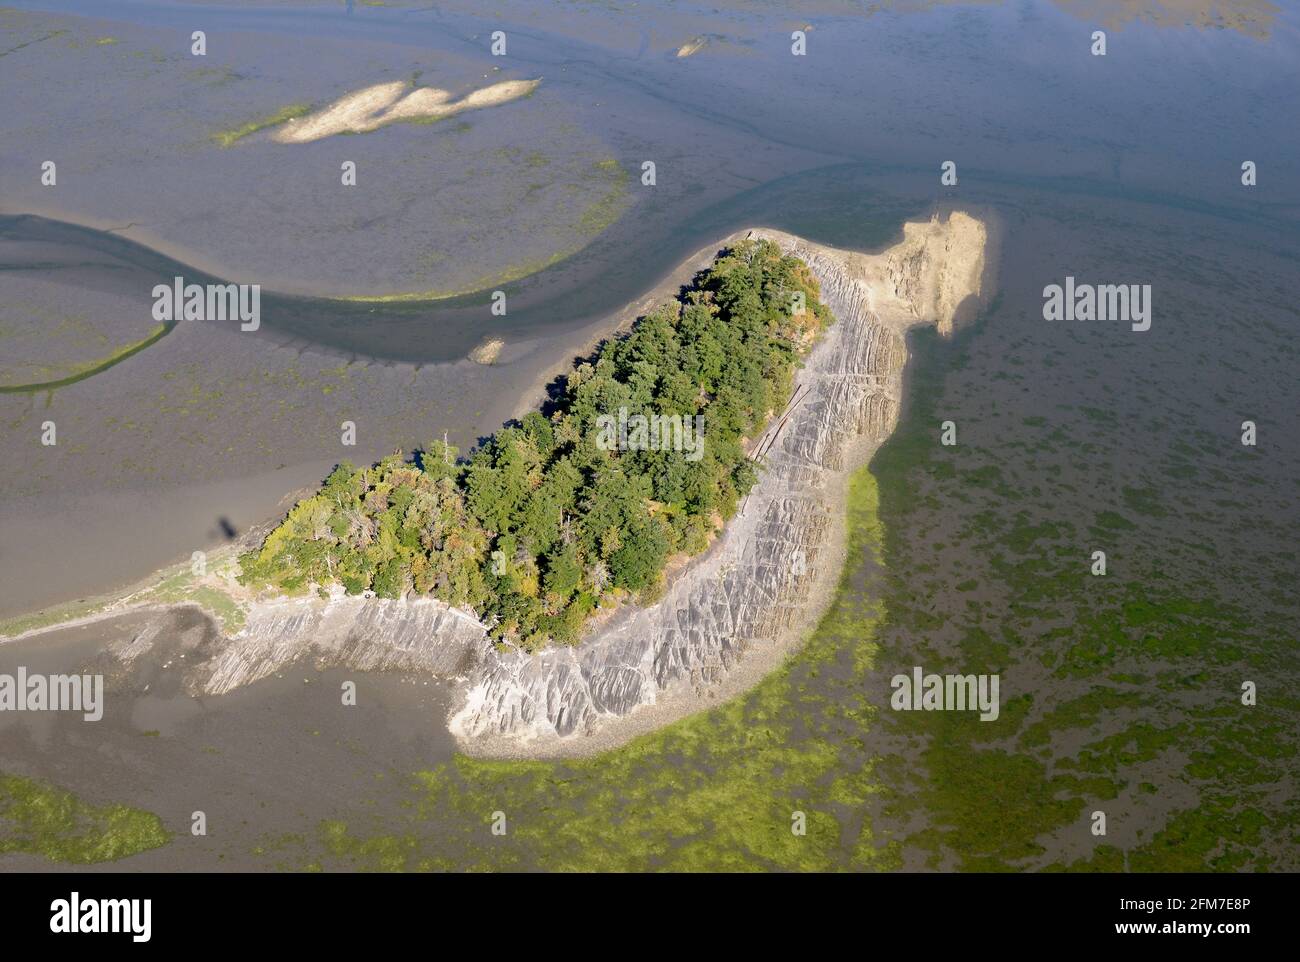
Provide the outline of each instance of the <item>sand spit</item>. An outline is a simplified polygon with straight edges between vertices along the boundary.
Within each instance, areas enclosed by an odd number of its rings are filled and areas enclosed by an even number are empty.
[[[995,290],[997,234],[992,220],[955,212],[904,226],[902,241],[877,254],[842,251],[764,228],[733,235],[767,238],[808,263],[836,320],[805,360],[792,401],[753,448],[763,456],[760,480],[715,544],[674,576],[662,601],[644,609],[625,607],[578,647],[554,647],[532,655],[496,646],[473,615],[429,598],[393,600],[341,595],[249,603],[244,626],[231,637],[196,635],[184,684],[193,694],[220,695],[274,674],[308,656],[320,667],[421,672],[460,681],[448,727],[466,753],[491,756],[546,757],[595,753],[739,693],[769,673],[806,637],[830,603],[845,554],[844,516],[848,479],[892,431],[898,418],[908,327],[931,322],[947,333],[975,317]],[[109,651],[128,665],[167,639],[166,614]],[[698,257],[686,261],[676,280],[684,283],[698,268]]]
[[[708,37],[698,36],[678,47],[676,54],[676,58],[685,58],[693,55],[705,47],[708,43]]]
[[[306,143],[345,133],[366,133],[397,121],[426,121],[446,118],[465,111],[502,104],[530,94],[541,83],[540,78],[535,80],[501,82],[474,91],[452,102],[450,92],[439,88],[419,87],[402,96],[410,87],[404,80],[377,84],[344,96],[330,105],[304,117],[286,121],[271,137],[279,143]]]

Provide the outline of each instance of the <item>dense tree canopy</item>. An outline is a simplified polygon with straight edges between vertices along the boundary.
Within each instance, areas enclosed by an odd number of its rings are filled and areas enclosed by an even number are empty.
[[[757,480],[744,446],[789,399],[796,362],[829,318],[807,266],[766,241],[743,241],[719,257],[683,296],[640,320],[628,335],[607,342],[571,373],[549,416],[535,412],[499,432],[462,462],[440,442],[430,443],[413,462],[395,454],[366,469],[340,463],[318,493],[298,503],[258,549],[241,557],[244,583],[292,593],[338,584],[351,595],[370,590],[382,598],[426,593],[478,614],[497,637],[533,650],[551,640],[572,644],[595,607],[630,593],[648,601],[660,593],[669,556],[699,553]],[[702,418],[702,445],[692,454],[670,447],[599,444],[596,423],[620,413]]]

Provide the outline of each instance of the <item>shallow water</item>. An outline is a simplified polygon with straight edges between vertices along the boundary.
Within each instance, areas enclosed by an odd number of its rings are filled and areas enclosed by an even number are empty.
[[[909,466],[887,450],[880,459],[886,571],[852,566],[841,602],[850,609],[884,597],[889,615],[869,631],[865,621],[791,668],[797,684],[740,702],[744,720],[782,726],[781,755],[758,753],[718,717],[704,724],[716,743],[704,752],[682,726],[592,767],[489,767],[440,775],[437,818],[409,821],[394,808],[406,791],[348,791],[278,813],[273,831],[306,838],[288,853],[252,858],[252,827],[222,850],[229,863],[375,865],[369,853],[321,841],[319,819],[341,817],[361,836],[412,833],[433,862],[548,868],[591,865],[574,839],[595,838],[619,865],[818,867],[1034,867],[1099,857],[1075,829],[1073,806],[1109,806],[1126,860],[1166,858],[1159,838],[1247,832],[1252,811],[1271,827],[1250,856],[1197,854],[1197,867],[1294,867],[1294,709],[1274,701],[1245,723],[1203,713],[1255,674],[1283,690],[1296,682],[1297,384],[1300,134],[1288,92],[1300,89],[1300,37],[1294,8],[1261,15],[1247,30],[1108,23],[1108,56],[1087,55],[1094,22],[1042,1],[847,16],[820,4],[766,12],[646,7],[618,11],[504,8],[515,72],[546,77],[537,104],[555,103],[578,140],[603,143],[632,175],[629,213],[576,254],[507,286],[508,316],[492,318],[485,294],[432,303],[359,305],[303,296],[421,289],[413,247],[447,247],[436,279],[482,276],[429,196],[430,167],[395,166],[389,189],[413,211],[355,224],[353,258],[311,229],[338,213],[325,177],[291,179],[266,143],[227,153],[187,145],[183,194],[129,176],[129,141],[67,183],[60,210],[15,169],[36,169],[50,149],[88,150],[88,132],[58,120],[94,67],[63,89],[25,89],[0,125],[47,136],[3,139],[2,209],[146,223],[162,247],[200,250],[214,274],[266,282],[264,305],[265,351],[213,331],[175,337],[50,399],[0,398],[0,451],[8,463],[30,463],[45,403],[69,433],[103,431],[105,412],[145,411],[174,351],[203,344],[208,392],[254,366],[301,365],[308,389],[271,382],[255,388],[260,406],[297,405],[284,423],[260,420],[227,394],[211,400],[203,449],[155,477],[109,442],[34,468],[40,483],[0,495],[2,612],[59,599],[59,567],[70,557],[67,598],[139,576],[202,541],[242,480],[246,524],[276,512],[275,469],[308,484],[340,452],[327,436],[342,415],[311,380],[341,360],[379,360],[351,403],[382,424],[352,456],[360,461],[447,430],[464,445],[499,422],[539,372],[564,364],[598,322],[646,290],[687,254],[745,224],[765,224],[846,248],[875,249],[939,203],[983,205],[1005,220],[1002,299],[961,347],[927,360],[927,406],[913,405],[899,431],[923,439],[937,420],[956,419],[963,441],[949,462]],[[93,32],[239,30],[249,45],[349,41],[356,57],[331,60],[316,101],[444,55],[486,68],[481,37],[497,26],[461,9],[199,8],[127,3],[19,3],[19,7],[126,20]],[[167,749],[141,749],[138,783],[85,747],[72,767],[12,728],[0,736],[0,768],[38,774],[98,799],[130,801],[183,828],[186,787],[208,769],[178,758],[196,744],[186,702],[137,701]],[[996,733],[888,714],[860,726],[859,710],[888,705],[888,676],[917,664],[1002,670],[1007,711]],[[1151,283],[1157,301],[1152,331],[1138,336],[1119,323],[1045,325],[1040,291],[1069,274],[1103,283]],[[111,282],[138,300],[177,263],[99,230],[3,217],[0,237],[29,248],[53,236],[85,260],[130,254]],[[840,826],[798,857],[710,823],[717,797],[759,820],[814,807]],[[265,779],[250,779],[238,817],[307,791],[311,765],[281,783],[273,770],[311,739],[283,731],[265,745]],[[485,219],[485,250],[564,246],[524,208]],[[434,124],[345,139],[349,150],[377,143],[375,163],[393,163],[451,135]],[[471,843],[487,804],[520,813],[519,862]],[[315,717],[323,705],[289,697],[289,680],[245,693],[251,719]],[[292,56],[276,77],[239,67],[262,105],[289,103],[308,89]],[[107,281],[75,258],[46,293],[53,307],[104,294]],[[1105,542],[1114,568],[1104,595],[1087,595],[1071,564]],[[442,366],[491,334],[518,348],[491,369]],[[143,867],[212,864],[213,850],[184,842],[134,860]],[[181,145],[220,125],[201,97],[171,117]],[[519,172],[503,168],[441,189],[484,203]],[[393,771],[432,766],[449,751],[433,723],[430,749],[395,752]],[[973,813],[959,799],[1011,784],[1026,804]],[[526,101],[500,122],[521,139],[548,136]],[[141,487],[147,476],[160,501],[115,499],[112,524],[98,521],[107,492]],[[366,740],[438,712],[423,704],[363,730]],[[147,450],[161,453],[178,445],[178,418],[158,417]],[[1267,442],[1244,454],[1235,438],[1244,417],[1257,419]],[[813,21],[806,60],[788,54],[793,20]],[[273,185],[257,203],[226,202],[256,176]],[[1144,641],[1137,596],[1165,606]],[[643,159],[658,158],[658,185],[641,189],[634,175]],[[0,81],[34,72],[14,53],[0,59]],[[176,158],[165,144],[148,162],[164,184]],[[697,33],[715,39],[685,61],[671,51]],[[275,218],[290,216],[296,243],[276,251]],[[337,169],[335,144],[300,155]],[[1259,187],[1240,185],[1240,163],[1259,163]],[[940,186],[939,163],[958,163],[958,187]],[[873,791],[842,784],[845,772],[869,772]],[[244,730],[232,717],[212,736],[234,742]],[[1077,700],[1097,691],[1112,700],[1090,714]],[[758,799],[736,787],[757,778],[771,790]],[[1222,759],[1235,754],[1251,774],[1244,782]],[[1174,612],[1204,602],[1190,627]],[[0,276],[49,279],[29,266]],[[104,638],[81,635],[80,658]],[[0,649],[0,668],[27,653]],[[497,126],[485,111],[472,136]]]
[[[138,860],[141,870],[175,870],[199,867],[235,871],[265,864],[254,850],[273,838],[298,831],[333,813],[337,797],[367,797],[371,807],[393,819],[399,812],[374,792],[388,783],[404,783],[412,770],[448,758],[453,742],[438,723],[447,709],[442,686],[425,678],[318,671],[309,666],[265,680],[222,698],[199,698],[186,694],[179,684],[185,661],[176,647],[163,644],[158,654],[117,673],[99,653],[111,642],[129,638],[146,622],[136,615],[0,647],[0,671],[13,672],[18,665],[47,674],[93,670],[110,672],[102,719],[89,723],[76,713],[7,713],[0,717],[0,755],[5,773],[38,776],[69,787],[93,803],[121,802],[155,811],[178,836],[175,842]],[[168,633],[175,637],[211,630],[204,618],[180,611]],[[10,868],[37,869],[51,865],[44,859],[5,857]],[[200,838],[189,833],[194,811],[205,813],[208,833]],[[356,706],[342,705],[341,685],[348,680],[357,683]]]

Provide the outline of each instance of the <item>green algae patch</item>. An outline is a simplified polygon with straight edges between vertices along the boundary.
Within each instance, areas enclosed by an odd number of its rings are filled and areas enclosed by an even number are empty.
[[[1004,681],[1002,715],[987,725],[962,713],[888,713],[883,725],[916,753],[881,765],[883,786],[914,819],[918,802],[925,816],[901,843],[914,864],[979,871],[1272,871],[1291,863],[1279,859],[1300,829],[1300,812],[1279,802],[1278,787],[1293,779],[1300,722],[1293,700],[1282,697],[1245,707],[1241,680],[1295,676],[1294,617],[1238,603],[1231,586],[1177,574],[1148,545],[1173,529],[1180,537],[1203,517],[1179,519],[1172,500],[1148,482],[1117,487],[1110,510],[1073,510],[1045,472],[1034,477],[1046,489],[1037,500],[981,482],[989,462],[1006,468],[1016,460],[1007,449],[1024,442],[996,439],[954,451],[934,442],[947,380],[967,359],[969,331],[945,345],[929,330],[914,334],[904,419],[872,465],[880,479],[887,568],[897,579],[885,594],[890,614],[881,642],[893,661],[936,669],[1000,673]],[[934,570],[932,554],[915,530],[933,516],[921,489],[947,508],[944,531],[954,529],[980,562],[949,586],[922,576]],[[973,581],[998,599],[986,608],[971,603],[942,617],[931,612],[935,592],[966,590]],[[1133,840],[1120,845],[1090,836],[1090,813],[1100,809]],[[1048,671],[1028,693],[1012,697],[1006,684],[1034,662]],[[1092,847],[1089,857],[1053,861],[1047,853],[1072,838]],[[1077,420],[1053,427],[1052,441],[1082,451]],[[1107,548],[1112,573],[1096,578],[1088,570],[1091,546]],[[1111,425],[1110,413],[1082,408],[1083,426]],[[950,467],[957,456],[969,466],[960,473]],[[1047,427],[1048,419],[1035,416],[1031,427]]]
[[[630,204],[627,196],[629,176],[626,170],[613,158],[593,163],[590,181],[592,185],[604,185],[596,199],[583,212],[578,223],[578,230],[583,236],[592,237],[606,230],[625,212]]]
[[[861,870],[922,867],[985,871],[1295,871],[1300,809],[1289,802],[1300,755],[1300,705],[1291,682],[1300,670],[1294,597],[1294,525],[1242,501],[1220,441],[1181,423],[1173,426],[1197,443],[1132,451],[1123,420],[1109,410],[995,394],[982,409],[975,401],[1004,351],[977,351],[978,324],[946,342],[929,330],[912,333],[903,418],[866,471],[855,476],[847,517],[851,542],[837,597],[805,647],[748,694],[593,759],[558,762],[481,761],[462,757],[412,779],[411,820],[400,829],[355,820],[320,825],[308,869],[335,861],[372,869]],[[1003,679],[1001,715],[989,723],[963,712],[883,712],[891,671],[918,663],[930,671],[999,673]],[[1222,532],[1247,521],[1276,542],[1235,557],[1218,551]],[[965,429],[957,449],[938,444],[938,424],[953,413],[984,427],[983,437]],[[1106,549],[1110,573],[1099,577],[1089,572],[1092,548]],[[1091,812],[1105,811],[1111,838],[1092,836]],[[1170,456],[1213,459],[1170,475]],[[1105,451],[1115,439],[1131,460],[1113,466]],[[1246,680],[1259,684],[1259,703],[1242,703]],[[796,813],[804,813],[807,835],[790,832]],[[999,421],[1032,429],[1019,435],[999,431]],[[495,813],[504,817],[505,835],[492,835]],[[1207,500],[1191,498],[1193,485],[1210,490]],[[1180,489],[1162,479],[1187,477]]]
[[[514,283],[554,266],[576,254],[620,219],[632,205],[629,189],[630,175],[616,159],[607,158],[588,165],[582,183],[568,184],[565,189],[578,195],[572,207],[579,212],[571,225],[573,242],[564,244],[558,251],[506,266],[453,287],[374,295],[349,295],[338,300],[365,303],[409,303],[446,300],[469,295]],[[536,170],[550,165],[549,159],[539,152],[531,152],[518,161],[521,168]],[[518,150],[505,147],[507,153]]]
[[[215,133],[212,139],[223,148],[229,148],[242,139],[260,131],[306,115],[311,111],[311,104],[299,103],[286,106],[279,110],[231,129]]]
[[[62,623],[98,613],[109,604],[109,600],[102,598],[75,601],[54,606],[36,612],[13,617],[0,622],[0,637],[12,638],[25,633],[54,627]]]
[[[90,864],[117,860],[166,845],[172,837],[156,814],[119,804],[94,806],[68,792],[38,780],[0,773],[0,854],[23,853],[39,855],[56,862],[80,864]]]
[[[37,383],[10,385],[0,385],[0,394],[19,393],[36,393],[53,390],[74,384],[103,372],[155,344],[174,329],[176,321],[160,323],[144,338],[139,341],[121,346],[105,357],[73,365],[66,376],[58,379]]]
[[[238,568],[236,554],[231,547],[222,547],[208,553],[206,563],[208,574],[196,576],[190,562],[178,564],[157,573],[151,579],[121,593],[103,595],[62,604],[0,621],[0,638],[13,638],[27,633],[54,629],[78,619],[124,615],[143,607],[189,604],[200,608],[211,617],[226,635],[232,635],[245,625],[248,609],[244,594],[233,581]]]
[[[1223,871],[1284,869],[1268,842],[1298,837],[1298,812],[1277,804],[1277,787],[1294,777],[1298,702],[1279,695],[1243,714],[1235,706],[1241,672],[1294,672],[1295,655],[1271,643],[1281,630],[1209,590],[1195,597],[1174,579],[1098,579],[1087,576],[1087,555],[1067,550],[1091,520],[1032,516],[1015,506],[994,511],[974,501],[962,536],[988,552],[987,576],[954,581],[954,589],[996,591],[1007,608],[972,606],[954,620],[928,611],[936,584],[927,580],[924,550],[913,544],[927,484],[966,485],[934,438],[945,375],[960,368],[966,341],[944,344],[926,331],[916,339],[906,418],[870,465],[854,477],[846,516],[851,544],[834,603],[803,649],[746,695],[595,758],[561,762],[476,760],[464,757],[414,778],[414,817],[402,834],[330,822],[315,841],[328,859],[375,870],[521,869],[640,871],[888,870],[904,864],[974,871]],[[1004,688],[1001,716],[991,723],[959,712],[878,713],[888,689],[878,662],[1003,674],[1027,663],[1047,670],[1049,683],[1027,693]],[[1124,845],[1090,836],[1090,813],[1101,808],[1119,826],[1176,789],[1196,802],[1158,813]],[[1132,505],[1151,498],[1129,494],[1123,506],[1130,517],[1103,520],[1104,529],[1121,535],[1145,524]],[[1048,854],[1073,836],[1092,845],[1090,856],[1063,860]],[[982,472],[980,498],[1006,498],[993,472]],[[927,641],[942,634],[955,639],[947,654]],[[491,834],[495,812],[505,818],[506,835]],[[797,813],[803,813],[807,835],[790,831]]]
[[[236,594],[241,594],[234,581],[238,568],[236,554],[232,548],[227,547],[208,553],[206,566],[210,574],[196,575],[188,562],[163,571],[157,581],[128,596],[125,600],[131,606],[192,604],[206,611],[227,636],[232,635],[245,625],[247,613],[247,603]]]
[[[748,693],[596,757],[565,761],[497,761],[458,756],[451,762],[413,777],[415,815],[408,833],[370,833],[341,821],[322,822],[317,841],[327,857],[370,871],[540,868],[562,871],[819,871],[883,869],[897,866],[897,850],[874,837],[866,813],[880,790],[863,740],[874,713],[860,693],[873,664],[874,634],[886,614],[878,602],[861,597],[856,589],[878,564],[881,536],[875,479],[864,468],[853,477],[849,497],[849,559],[836,598],[802,650]],[[838,697],[828,698],[813,681],[833,682]],[[492,835],[496,812],[504,818],[505,837]],[[437,838],[426,833],[437,823]]]

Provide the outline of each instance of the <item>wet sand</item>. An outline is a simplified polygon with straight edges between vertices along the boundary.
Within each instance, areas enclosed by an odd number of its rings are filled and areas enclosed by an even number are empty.
[[[958,418],[969,447],[955,480],[921,474],[903,504],[885,504],[896,584],[876,689],[850,673],[813,675],[788,748],[842,753],[837,771],[880,773],[881,808],[845,819],[833,867],[851,867],[851,828],[866,818],[880,842],[899,841],[906,868],[957,868],[973,855],[1033,868],[1089,853],[1075,825],[1028,807],[971,824],[969,779],[1085,806],[1101,800],[1069,777],[1081,754],[1119,786],[1110,800],[1125,845],[1148,845],[1175,817],[1211,819],[1232,865],[1295,867],[1286,844],[1295,776],[1267,759],[1294,747],[1295,720],[1275,703],[1262,707],[1261,738],[1217,718],[1187,737],[1173,730],[1247,671],[1294,679],[1294,289],[1297,132],[1268,107],[1297,86],[1294,10],[1263,11],[1249,24],[1202,32],[1143,24],[1141,3],[1110,5],[1111,55],[1103,65],[1085,55],[1089,16],[1048,2],[983,6],[878,3],[864,20],[833,1],[797,7],[818,19],[807,63],[788,57],[791,8],[767,16],[726,2],[652,30],[638,11],[626,31],[609,25],[624,13],[507,3],[507,23],[526,26],[520,74],[556,81],[501,124],[398,126],[346,140],[362,164],[357,205],[334,190],[340,159],[330,141],[308,146],[309,162],[283,166],[265,138],[221,150],[210,137],[297,101],[320,103],[357,86],[426,71],[418,83],[485,82],[477,12],[456,1],[447,12],[375,9],[353,33],[335,4],[317,4],[321,20],[284,10],[217,10],[210,38],[241,37],[197,64],[173,40],[187,35],[197,11],[146,4],[49,3],[94,15],[60,38],[0,57],[0,83],[16,91],[0,121],[0,192],[6,212],[48,212],[136,239],[214,275],[262,282],[272,291],[347,295],[460,290],[588,243],[577,255],[512,284],[511,333],[497,365],[433,366],[446,344],[479,343],[470,303],[451,338],[418,309],[369,329],[348,312],[288,315],[254,346],[207,331],[170,336],[129,362],[52,397],[0,398],[0,461],[22,466],[0,501],[3,531],[44,503],[62,541],[33,524],[23,544],[0,543],[0,607],[19,611],[58,577],[65,556],[114,585],[153,568],[167,532],[146,502],[129,524],[119,517],[130,491],[184,505],[189,491],[210,491],[159,557],[185,556],[222,515],[273,517],[281,496],[338,453],[338,420],[362,411],[358,462],[448,431],[464,443],[533,404],[520,399],[596,335],[607,311],[635,297],[704,240],[759,222],[841,246],[872,246],[940,198],[938,162],[957,160],[960,199],[994,203],[1013,221],[1006,298],[961,363],[943,368],[934,413]],[[262,823],[300,837],[279,850],[300,867],[319,820],[339,811],[413,829],[449,853],[482,819],[451,809],[413,825],[396,811],[396,779],[362,779],[354,755],[297,727],[342,735],[312,672],[266,681],[211,707],[234,787],[226,805],[188,708],[144,702],[141,725],[106,739],[63,731],[74,765],[24,725],[0,730],[0,767],[49,778],[98,802],[125,801],[157,810],[178,840],[116,868],[276,864],[251,852]],[[1052,712],[1114,679],[1061,673],[1084,640],[1061,635],[1061,623],[1091,616],[1095,599],[1034,608],[1056,555],[1076,559],[1103,536],[1111,546],[1118,586],[1234,603],[1249,623],[1220,629],[1214,645],[1150,666],[1135,652],[1105,651],[1109,675],[1146,676],[1143,706],[1062,722]],[[1029,722],[1050,724],[1046,744],[1005,732],[972,747],[890,718],[866,731],[847,726],[842,708],[886,704],[891,670],[938,658],[1007,671],[1006,696],[1034,697]],[[1158,283],[1163,312],[1147,342],[1101,325],[1047,328],[1040,323],[1041,286],[1081,273]],[[633,173],[643,158],[661,158],[659,194],[613,205],[614,225],[590,236],[564,207],[593,164],[612,156]],[[574,820],[594,810],[614,827],[667,797],[638,797],[635,783],[597,786],[542,811],[536,785],[500,777],[489,789],[533,818]],[[649,766],[674,770],[668,851],[691,821],[692,778],[716,792],[715,762],[649,753]],[[81,263],[54,296],[23,295],[63,321],[88,312],[112,274]],[[249,821],[219,849],[183,836],[196,793],[228,825]],[[445,756],[446,744],[402,749],[361,732],[367,752],[407,772]],[[1260,830],[1212,803],[1228,795],[1275,825],[1245,862],[1230,832]],[[243,510],[220,485],[280,472],[290,484]],[[1106,740],[1156,723],[1172,745],[1139,758],[1115,751]],[[446,705],[394,698],[388,733],[444,717]],[[1249,455],[1233,445],[1244,409],[1259,419],[1267,442]],[[98,625],[70,640],[69,663],[90,658],[110,636]],[[534,149],[551,163],[537,208],[519,203],[536,182],[525,164]],[[1041,523],[1060,526],[1054,539],[1006,554],[1013,536]],[[1237,178],[1245,144],[1261,162],[1261,189],[1246,192]],[[33,439],[48,410],[60,421],[61,448],[41,451]],[[275,63],[285,34],[309,34],[302,62]],[[60,187],[42,189],[35,172],[52,155],[60,160]],[[1185,759],[1208,748],[1233,760],[1209,771]],[[1015,754],[1018,780],[1007,782],[989,747]],[[726,37],[681,60],[675,50],[697,35]],[[1098,520],[1123,511],[1133,529],[1101,529]],[[540,845],[512,864],[546,868]],[[122,333],[145,321],[123,300]],[[49,867],[43,860],[8,856],[5,866]],[[102,249],[93,243],[67,259],[87,262]],[[609,796],[631,800],[603,817]],[[68,341],[64,359],[94,344]]]
[[[19,384],[41,364],[83,361],[147,334],[152,283],[181,271],[264,285],[264,328],[254,339],[183,328],[95,378],[43,396],[0,396],[0,458],[30,466],[0,498],[0,524],[23,533],[0,548],[0,614],[114,587],[217,541],[202,537],[218,519],[269,520],[280,508],[273,484],[233,496],[229,482],[283,473],[286,491],[320,480],[319,468],[345,457],[362,463],[447,433],[463,450],[536,401],[547,379],[607,330],[610,318],[705,242],[756,222],[836,245],[871,244],[875,221],[897,222],[953,194],[937,184],[938,159],[957,156],[962,198],[1019,179],[1080,177],[1090,188],[1139,195],[1153,187],[1276,218],[1300,177],[1293,131],[1273,127],[1251,135],[1270,159],[1270,204],[1252,207],[1229,172],[1238,164],[1227,137],[1207,151],[1198,131],[1247,118],[1265,77],[1289,77],[1282,23],[1220,37],[1222,69],[1166,48],[1196,42],[1181,32],[1129,23],[1105,84],[1084,81],[1090,63],[1067,58],[1082,21],[1050,6],[1035,6],[1031,23],[1009,7],[978,11],[982,32],[949,34],[942,54],[932,45],[932,20],[972,12],[895,12],[885,3],[865,19],[844,3],[801,4],[798,15],[816,18],[808,61],[789,56],[790,12],[753,14],[732,7],[628,10],[503,8],[511,56],[491,58],[474,9],[380,8],[217,6],[203,12],[211,44],[205,59],[176,43],[195,11],[176,6],[51,1],[7,10],[3,24],[19,42],[38,41],[0,59],[0,75],[23,80],[3,119],[2,210],[51,214],[98,231],[0,224],[20,297],[0,305],[0,348],[27,365],[4,376]],[[261,130],[225,148],[212,138],[298,102],[319,107],[368,84],[385,82],[465,92],[502,79],[546,76],[533,96],[433,125],[395,124],[367,134],[285,146]],[[1029,32],[1054,56],[990,63],[984,47]],[[1217,93],[1193,119],[1151,109],[1212,78]],[[382,296],[480,290],[430,303],[340,302],[307,295]],[[459,362],[492,337],[504,343],[491,366]],[[154,524],[147,509],[126,523],[118,511],[156,499],[169,524]],[[44,188],[34,172],[48,158],[62,159],[58,187]],[[78,558],[72,585],[52,591],[64,554]],[[37,440],[44,420],[59,423],[60,447],[42,449]],[[507,317],[489,314],[493,284],[509,293]],[[341,159],[359,163],[356,189],[338,184]],[[358,423],[358,447],[338,444],[342,420]],[[645,159],[658,162],[656,187],[638,182]],[[688,59],[675,52],[697,36],[711,41]],[[1078,136],[1103,117],[1113,136]],[[1045,82],[1073,91],[1064,108]],[[64,332],[46,345],[43,332],[51,320]],[[1188,159],[1172,168],[1156,158],[1172,153]],[[41,272],[56,247],[61,270]]]
[[[450,757],[454,745],[436,720],[445,712],[445,691],[427,678],[317,670],[304,665],[220,698],[192,698],[178,687],[183,661],[166,647],[134,664],[127,675],[114,675],[100,654],[109,643],[130,637],[143,624],[144,616],[128,615],[108,622],[41,635],[37,640],[0,645],[0,672],[13,672],[19,664],[34,672],[109,670],[104,717],[98,722],[84,722],[80,715],[46,712],[0,714],[0,755],[5,773],[35,776],[68,787],[92,804],[123,803],[155,812],[175,837],[167,846],[132,857],[130,868],[145,871],[233,871],[266,868],[276,860],[276,847],[324,819],[358,812],[390,821],[400,815],[399,790],[411,772]],[[176,639],[211,630],[205,619],[193,613],[174,612],[169,635]],[[36,856],[6,855],[5,869],[20,871],[58,870],[62,867]],[[204,811],[209,832],[202,838],[190,835],[191,814]],[[357,685],[357,706],[342,706],[341,684],[349,679]],[[120,868],[109,862],[101,870]]]

